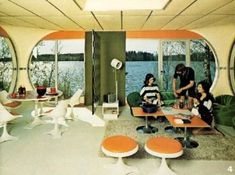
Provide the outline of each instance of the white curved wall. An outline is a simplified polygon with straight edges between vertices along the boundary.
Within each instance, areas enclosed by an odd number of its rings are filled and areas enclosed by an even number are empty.
[[[216,26],[208,28],[203,28],[195,30],[193,30],[197,33],[201,34],[205,39],[209,41],[216,53],[216,55],[218,59],[218,68],[217,66],[218,72],[217,81],[215,82],[214,87],[211,92],[216,96],[222,94],[231,94],[233,93],[229,82],[229,66],[230,52],[235,36],[235,25],[228,25],[226,26]]]
[[[48,34],[55,31],[38,29],[21,27],[9,26],[1,26],[8,34],[14,46],[16,53],[16,57],[18,61],[18,68],[27,68],[28,64],[28,60],[32,51],[34,47],[38,42],[39,40]],[[28,71],[27,69],[21,70],[18,69],[18,79],[16,83],[16,88],[17,88],[21,85],[25,86],[27,90],[32,90],[33,87],[31,86],[30,81],[28,77]]]

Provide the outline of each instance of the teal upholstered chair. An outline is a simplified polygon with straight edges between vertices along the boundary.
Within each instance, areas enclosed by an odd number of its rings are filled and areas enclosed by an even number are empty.
[[[215,97],[215,103],[213,108],[213,112],[216,125],[217,124],[229,126],[233,126],[235,129],[235,96],[229,95],[222,95]]]
[[[133,115],[132,111],[132,107],[139,107],[141,105],[142,101],[141,97],[139,92],[133,92],[129,94],[128,94],[127,98],[127,102],[130,108],[131,114]]]
[[[176,99],[173,92],[171,91],[162,91],[160,92],[161,96],[162,99],[160,99],[164,102],[165,106],[170,106],[174,105],[174,104],[176,100]]]

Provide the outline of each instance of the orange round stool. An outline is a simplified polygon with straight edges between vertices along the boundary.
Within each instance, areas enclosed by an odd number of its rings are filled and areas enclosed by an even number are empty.
[[[183,150],[182,146],[180,142],[174,139],[166,137],[160,136],[162,137],[155,137],[148,139],[145,145],[145,151],[154,156],[161,157],[162,159],[159,169],[153,171],[151,174],[160,175],[176,175],[168,166],[165,159],[168,158],[175,158],[180,156],[183,154]]]
[[[133,139],[127,136],[119,135],[114,135],[116,136],[111,136],[103,140],[101,147],[102,150],[105,155],[118,158],[118,160],[116,163],[116,164],[109,165],[105,168],[107,168],[111,171],[108,172],[111,174],[124,175],[132,173],[138,172],[137,168],[132,166],[129,166],[124,163],[122,159],[123,157],[127,157],[132,155],[136,153],[137,152],[139,147],[138,146],[137,142]]]

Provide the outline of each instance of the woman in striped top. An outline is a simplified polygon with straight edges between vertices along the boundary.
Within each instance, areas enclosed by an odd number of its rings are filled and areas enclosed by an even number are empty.
[[[140,94],[142,98],[143,102],[145,102],[149,104],[155,104],[159,106],[160,106],[164,103],[161,100],[161,98],[158,86],[156,85],[158,84],[154,84],[155,79],[153,75],[154,74],[148,73],[145,78],[144,84],[140,92]]]

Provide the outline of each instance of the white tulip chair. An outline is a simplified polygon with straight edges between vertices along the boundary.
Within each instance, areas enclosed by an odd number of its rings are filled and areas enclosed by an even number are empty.
[[[56,107],[53,109],[49,111],[42,114],[43,116],[51,118],[50,120],[46,120],[46,123],[50,123],[54,124],[54,129],[47,133],[53,136],[53,138],[60,138],[63,132],[60,127],[60,125],[62,125],[66,127],[68,127],[67,122],[66,124],[65,118],[67,111],[67,107],[68,105],[66,101],[62,100],[63,101],[59,101]]]
[[[18,138],[13,136],[8,133],[7,128],[7,123],[12,121],[13,120],[17,118],[22,117],[22,115],[14,115],[7,111],[4,106],[3,107],[1,103],[0,104],[0,127],[3,127],[3,131],[1,136],[0,139],[0,143],[11,140],[17,140]]]
[[[80,103],[79,100],[83,92],[83,91],[82,89],[78,89],[72,97],[68,100],[68,104],[69,104],[71,108],[70,113],[70,115],[66,116],[66,119],[69,120],[73,120],[77,119],[75,114],[74,113],[74,107],[75,105]]]
[[[0,92],[0,101],[5,108],[10,111],[13,109],[14,109],[18,108],[21,104],[21,102],[9,100],[7,97],[8,96],[8,92],[4,90],[3,90],[1,91]]]

